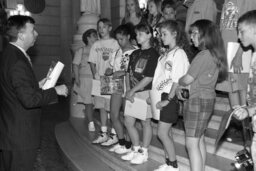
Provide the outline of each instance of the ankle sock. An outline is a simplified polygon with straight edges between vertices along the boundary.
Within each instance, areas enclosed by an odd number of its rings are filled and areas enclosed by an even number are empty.
[[[125,146],[127,149],[131,148],[132,144],[132,142],[130,141],[125,141]]]
[[[116,132],[114,128],[111,128],[111,134],[117,135],[116,134]]]
[[[102,126],[101,129],[102,132],[105,133],[107,132],[107,126]]]
[[[170,161],[167,157],[166,159],[166,164],[172,166],[174,168],[178,168],[178,165],[177,160],[174,161]]]
[[[141,148],[143,152],[144,153],[148,153],[148,148],[143,147]]]
[[[140,148],[140,146],[133,146],[133,150],[137,152],[138,152],[138,151]]]
[[[125,144],[125,139],[123,138],[124,139],[119,139],[119,145],[124,146]]]

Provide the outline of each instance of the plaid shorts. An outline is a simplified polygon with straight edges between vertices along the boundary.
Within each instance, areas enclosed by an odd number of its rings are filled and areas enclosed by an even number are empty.
[[[204,99],[197,97],[198,98],[193,98],[186,101],[184,105],[184,118],[185,132],[187,137],[201,137],[204,133],[207,128],[208,124],[214,108],[215,99]]]

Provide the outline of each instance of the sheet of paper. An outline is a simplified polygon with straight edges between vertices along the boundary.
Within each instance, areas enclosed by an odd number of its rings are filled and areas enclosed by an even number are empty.
[[[50,72],[48,72],[47,76],[48,78],[44,85],[43,85],[42,89],[45,90],[51,88],[55,86],[58,79],[64,67],[64,64],[58,61],[56,65],[54,67]]]
[[[134,101],[132,104],[130,101],[126,100],[126,102],[124,114],[125,115],[131,116],[138,119],[142,120],[146,120],[147,112],[147,106],[148,106],[145,100],[144,99],[140,99],[135,97],[134,100]]]

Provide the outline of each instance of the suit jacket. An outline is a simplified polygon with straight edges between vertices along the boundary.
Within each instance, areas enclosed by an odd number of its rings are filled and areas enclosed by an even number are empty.
[[[40,129],[41,107],[57,99],[57,95],[55,89],[53,88],[46,90],[40,89],[31,65],[26,57],[22,51],[18,48],[12,44],[8,44],[1,57],[0,58],[0,149],[9,150],[22,150],[29,149],[38,148],[40,143]]]

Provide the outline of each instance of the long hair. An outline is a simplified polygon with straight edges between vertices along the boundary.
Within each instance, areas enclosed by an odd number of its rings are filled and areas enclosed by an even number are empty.
[[[164,28],[170,31],[171,32],[176,32],[176,45],[183,49],[186,53],[189,59],[190,57],[192,52],[191,52],[189,43],[186,35],[184,29],[179,22],[172,20],[167,20],[159,24],[159,29]]]
[[[142,14],[139,4],[138,0],[133,0],[133,1],[135,5],[135,12],[137,17],[139,18],[143,15]],[[130,14],[126,6],[125,11],[125,21],[128,21],[130,17]],[[127,2],[127,0],[126,0],[126,4]]]
[[[157,50],[158,50],[158,45],[159,47],[158,41],[154,38],[153,34],[153,30],[151,26],[147,23],[142,23],[138,24],[135,28],[135,32],[139,31],[140,32],[145,32],[147,34],[151,34],[151,35],[150,42],[149,40],[150,46],[151,46]]]
[[[223,40],[221,36],[220,30],[212,21],[208,20],[198,20],[192,24],[190,28],[194,27],[198,29],[199,33],[199,48],[200,50],[207,49],[209,50],[214,59],[214,61],[216,64],[219,70],[218,82],[220,82],[224,81],[227,77],[227,63]]]
[[[150,4],[148,3],[152,2],[156,5],[158,14],[157,13],[156,20],[157,21],[159,21],[160,20],[162,16],[161,12],[162,0],[148,0],[147,4]],[[148,14],[148,23],[150,23],[151,24],[153,20],[154,16],[152,14]]]

